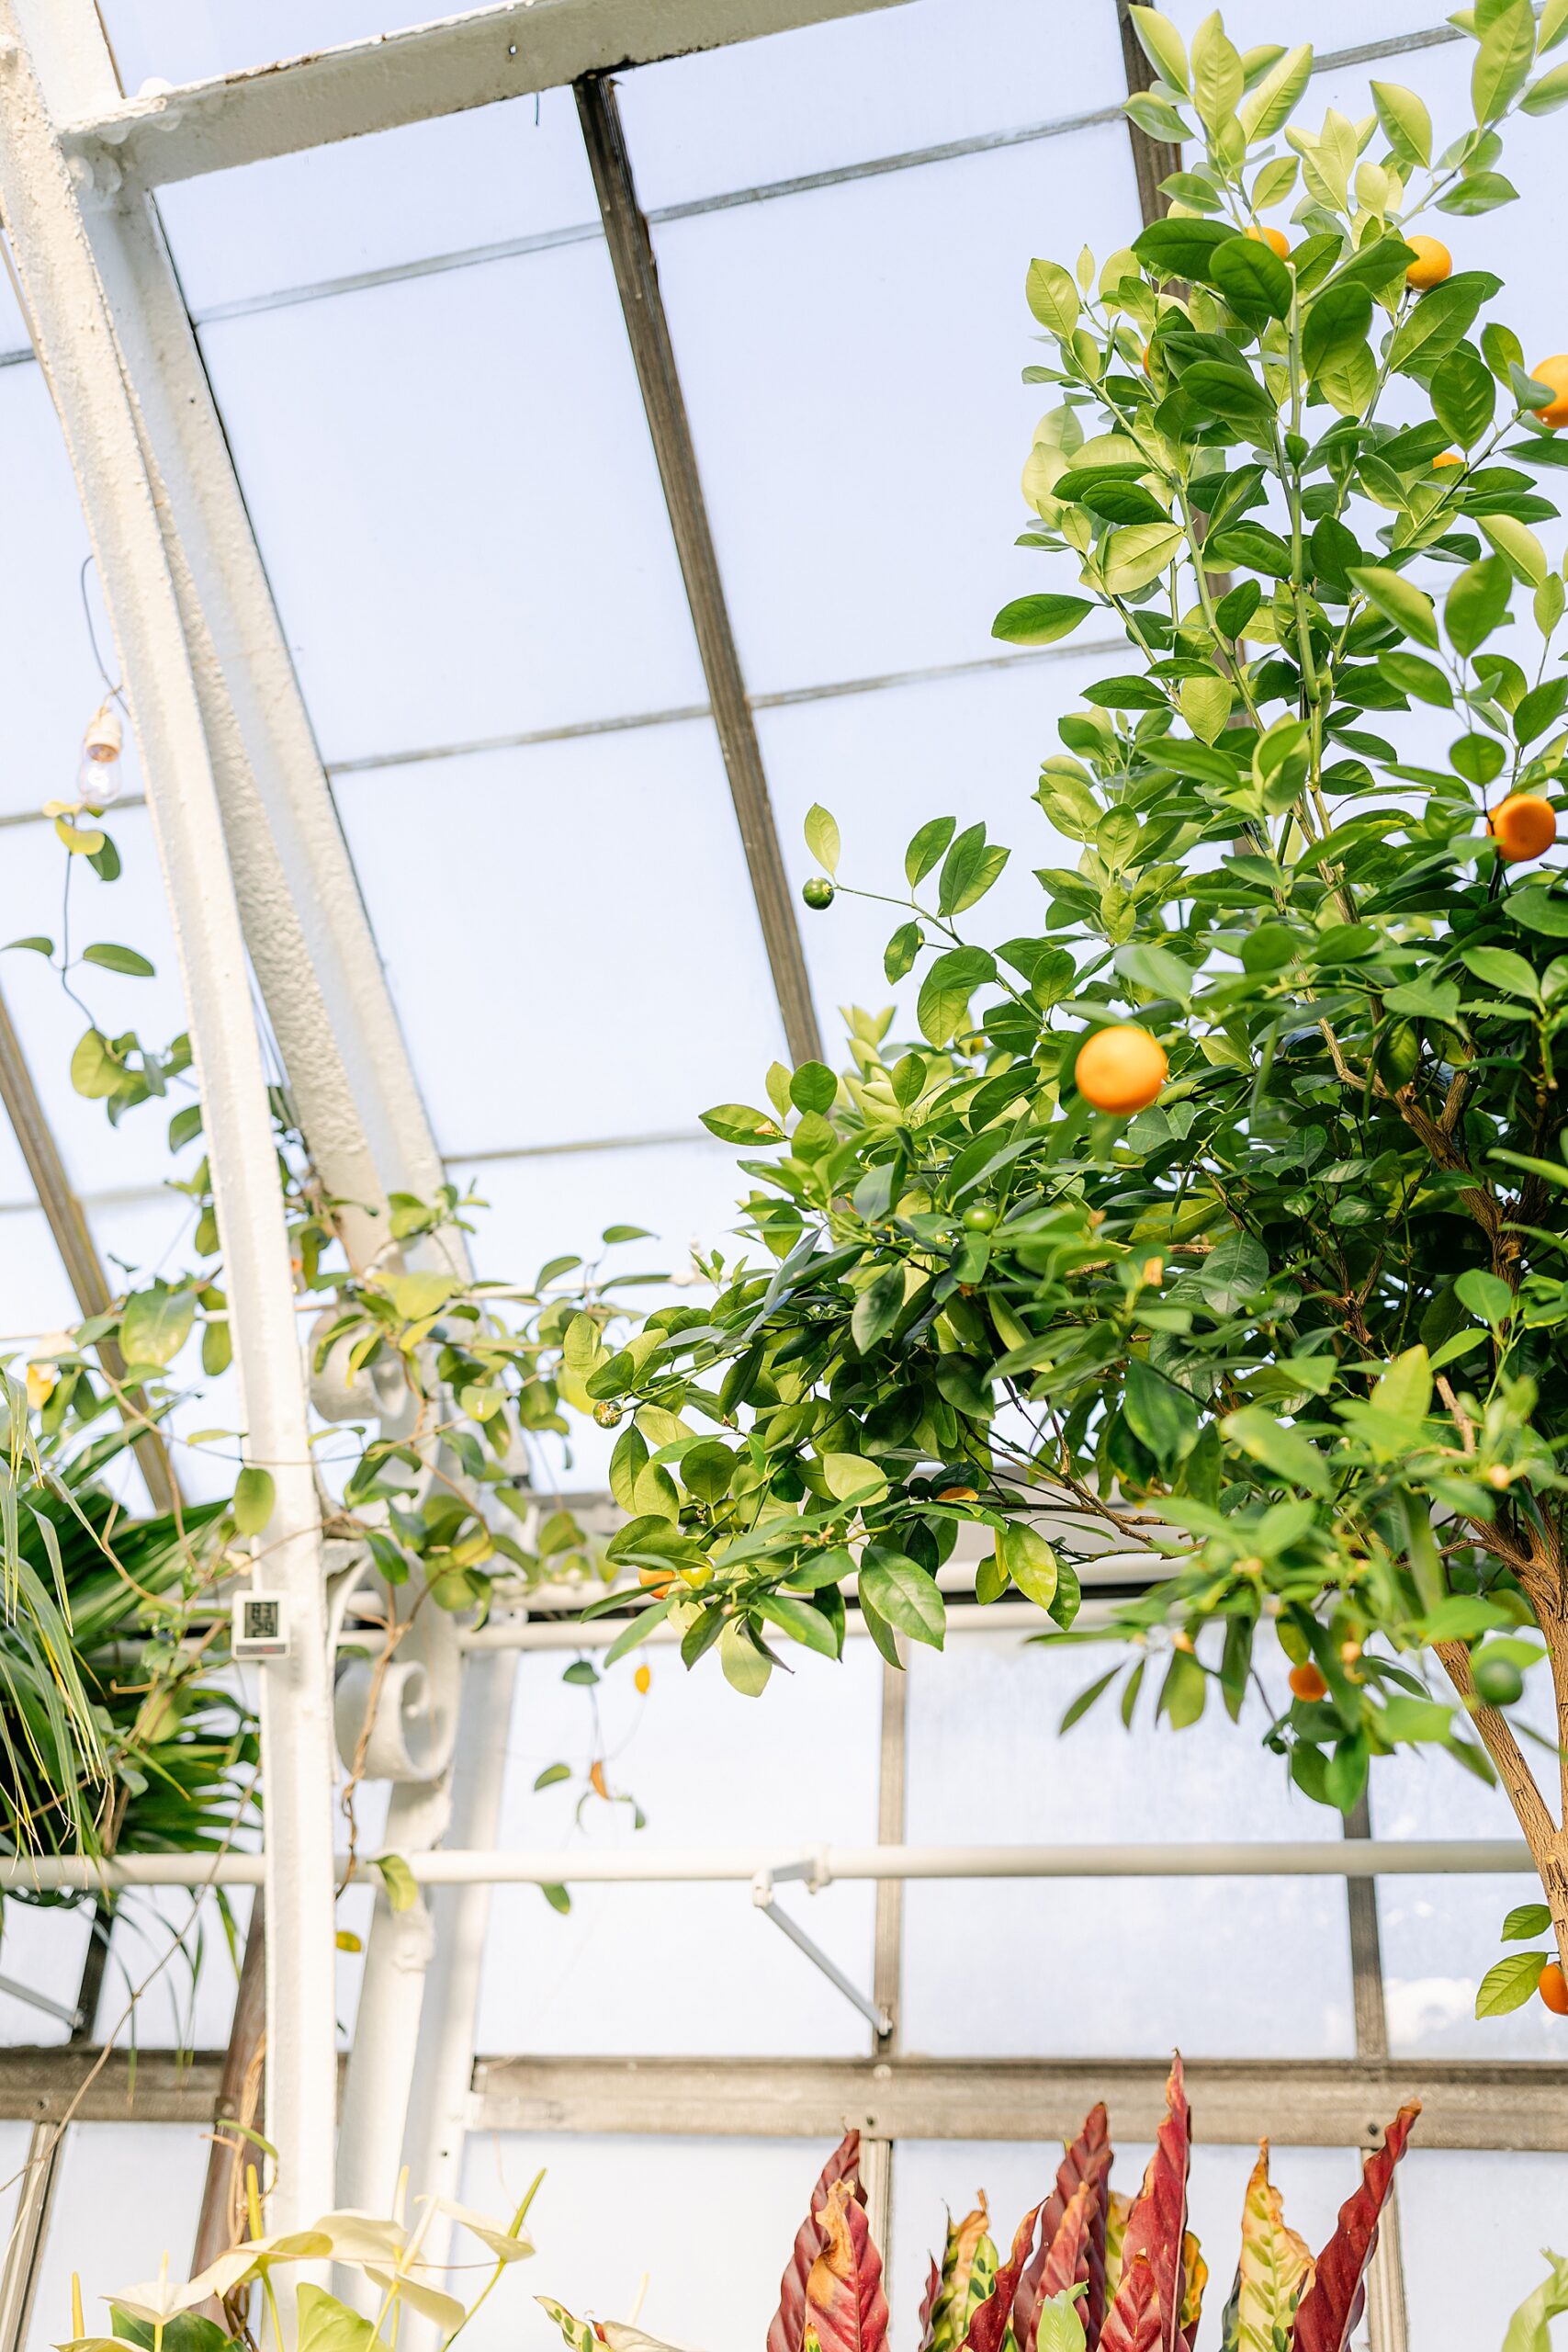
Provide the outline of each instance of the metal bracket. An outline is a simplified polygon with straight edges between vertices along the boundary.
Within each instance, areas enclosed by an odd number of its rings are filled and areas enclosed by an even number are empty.
[[[774,1891],[776,1880],[794,1879],[804,1881],[813,1894],[830,1881],[824,1850],[756,1872],[751,1882],[752,1901],[757,1909],[773,1922],[867,2020],[880,2038],[891,2034],[893,2022],[890,2013],[856,1986],[797,1922],[777,1905]]]

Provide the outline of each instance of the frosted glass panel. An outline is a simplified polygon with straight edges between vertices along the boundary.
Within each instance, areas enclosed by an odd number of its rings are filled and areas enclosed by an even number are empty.
[[[166,2251],[172,2278],[186,2277],[208,2158],[209,2135],[201,2126],[114,2122],[74,2124],[67,2133],[28,2342],[28,2352],[44,2352],[69,2333],[72,2270],[80,2271],[88,2326],[107,2325],[107,2297],[132,2283],[157,2276],[160,2259]]]
[[[540,2165],[548,2171],[528,2218],[539,2254],[503,2280],[467,2333],[474,2352],[556,2352],[561,2337],[533,2299],[546,2293],[581,2315],[626,2319],[649,2275],[640,2324],[659,2339],[726,2347],[761,2344],[778,2300],[778,2284],[826,2152],[811,2142],[491,2134],[468,2140],[461,2196],[472,2209],[511,2216]],[[474,2241],[458,2240],[457,2261],[475,2260]],[[470,2293],[478,2273],[463,2270],[455,2282]]]
[[[488,1274],[504,1267],[523,1280],[530,1280],[545,1258],[574,1250],[591,1260],[604,1256],[607,1270],[683,1272],[693,1242],[722,1247],[737,1218],[736,1204],[751,1182],[739,1173],[734,1148],[705,1136],[698,1140],[480,1162],[451,1161],[449,1174],[460,1185],[471,1182],[489,1207],[469,1214],[476,1229],[470,1243],[477,1263]],[[616,1222],[645,1226],[655,1238],[604,1252],[600,1236]]]
[[[715,734],[706,721],[556,743],[339,780],[345,826],[438,1139],[450,1154],[684,1128],[710,1103],[751,1098],[783,1038]],[[433,924],[462,955],[444,976],[432,969]],[[546,1235],[535,1261],[554,1248]]]
[[[318,736],[329,760],[356,758],[706,701],[607,255],[596,242],[211,325],[202,343]]]
[[[654,1681],[646,1699],[632,1688],[633,1659],[623,1660],[592,1693],[562,1683],[570,1652],[524,1655],[509,1743],[500,1843],[504,1849],[645,1850],[672,1847],[787,1853],[825,1842],[874,1841],[881,1664],[866,1640],[856,1640],[840,1666],[801,1652],[792,1675],[776,1674],[761,1706],[739,1697],[708,1657],[689,1678],[672,1646],[646,1652]],[[866,2023],[752,1904],[748,1882],[711,1885],[578,1886],[569,1917],[558,1917],[533,1886],[497,1887],[492,1897],[477,2040],[481,2051],[863,2054],[868,2043]],[[850,1975],[869,1986],[874,1900],[869,1884],[834,1886],[814,1898],[792,1887],[779,1896]],[[648,1826],[635,1832],[629,1805],[590,1799],[574,1826],[583,1774],[598,1755],[612,1791],[635,1795]],[[533,1793],[537,1773],[558,1760],[572,1765],[577,1782]],[[627,1999],[629,1955],[643,1996]]]
[[[75,2003],[88,1949],[90,1911],[86,1906],[40,1905],[7,1897],[0,1916],[0,1973],[70,2009]],[[71,2025],[10,1995],[0,1992],[0,2044],[60,2044],[69,2039]]]
[[[1400,2203],[1410,2342],[1423,2352],[1489,2352],[1501,2342],[1508,2318],[1547,2272],[1540,2248],[1565,2250],[1568,2239],[1568,2155],[1416,2151],[1404,2157],[1400,2169]],[[1561,2321],[1550,2331],[1554,2344],[1563,2340]]]
[[[1055,718],[1077,706],[1081,687],[1115,667],[1115,655],[1096,661],[1077,652],[1060,660],[1012,662],[998,670],[771,709],[759,714],[760,734],[786,864],[796,886],[816,869],[802,838],[805,812],[818,800],[837,817],[844,844],[840,874],[846,883],[897,898],[906,890],[901,856],[908,838],[929,817],[953,814],[962,827],[979,820],[1013,853],[1001,879],[981,903],[959,921],[963,935],[988,943],[1039,931],[1046,904],[1033,869],[1047,865],[1076,866],[1081,850],[1055,836],[1032,797],[1042,760],[1059,748]],[[830,1062],[841,1063],[840,1006],[898,1004],[903,1028],[911,1024],[919,973],[893,989],[885,978],[883,957],[887,940],[903,918],[899,909],[842,894],[826,912],[802,911],[801,930]]]
[[[531,96],[164,187],[158,199],[187,300],[196,314],[321,281],[580,227],[598,236],[598,212],[571,91],[558,88]]]
[[[622,102],[644,204],[653,208],[962,139],[1118,106],[1126,87],[1114,17],[1109,9],[1043,9],[1035,0],[916,0],[901,6],[642,68],[623,81]]]
[[[1311,41],[1319,53],[1393,39],[1408,32],[1427,29],[1440,20],[1427,0],[1232,0],[1224,12],[1226,29],[1237,45],[1244,48],[1266,40],[1272,43]],[[1201,0],[1178,0],[1166,10],[1189,40],[1207,12]],[[1397,78],[1413,82],[1416,68],[1427,62],[1422,57],[1401,65]],[[1391,78],[1375,63],[1360,70]]]
[[[1163,2055],[1177,2044],[1189,2055],[1349,2054],[1354,2045],[1344,1885],[1337,1879],[1141,1880],[911,1884],[906,1899],[904,2037],[908,2047],[937,2053]],[[964,1636],[940,1660],[917,1656],[911,1667],[908,1836],[912,1843],[1186,1842],[1214,1838],[1337,1838],[1338,1815],[1312,1805],[1287,1783],[1281,1764],[1248,1743],[1259,1725],[1246,1714],[1239,1729],[1222,1715],[1186,1731],[1125,1734],[1113,1709],[1097,1708],[1064,1738],[1055,1729],[1071,1698],[1108,1662],[1085,1652],[1056,1653],[992,1634]],[[975,1999],[974,1951],[1027,1954],[1027,1964],[992,1971],[983,2002]]]
[[[133,95],[150,75],[176,83],[216,76],[426,20],[432,12],[428,0],[417,6],[413,0],[102,0],[100,13],[111,40],[123,86]]]
[[[976,2142],[900,2142],[894,2152],[895,2222],[891,2295],[894,2342],[908,2342],[924,2290],[929,2257],[942,2253],[948,2207],[957,2215],[967,2211],[977,2188],[987,2192],[994,2236],[1004,2249],[1022,2215],[1049,2190],[1061,2155],[1059,2144]],[[1190,2186],[1190,2225],[1199,2237],[1211,2273],[1198,2343],[1199,2352],[1218,2352],[1221,2314],[1235,2270],[1245,2186],[1257,2154],[1253,2148],[1199,2146],[1194,2148]],[[1285,2218],[1315,2252],[1331,2234],[1339,2205],[1352,2192],[1360,2173],[1355,2152],[1280,2147],[1271,2150],[1269,2174],[1283,2196]],[[1151,2148],[1116,2143],[1114,2111],[1110,2119],[1116,2155],[1112,2186],[1135,2195]],[[1365,2346],[1364,2325],[1351,2340],[1357,2348]],[[1266,2112],[1258,2117],[1260,2136],[1269,2126]],[[1428,2352],[1418,2330],[1412,2341]]]
[[[1030,258],[1043,244],[1073,255],[1087,239],[1102,256],[1135,234],[1139,220],[1129,141],[1119,123],[1066,138],[673,223],[656,233],[662,283],[743,663],[753,692],[886,673],[993,654],[992,617],[1011,595],[1076,583],[1077,564],[1012,546],[1026,519],[1018,478],[1048,390],[1020,384],[1021,368],[1039,356],[1021,289]]]

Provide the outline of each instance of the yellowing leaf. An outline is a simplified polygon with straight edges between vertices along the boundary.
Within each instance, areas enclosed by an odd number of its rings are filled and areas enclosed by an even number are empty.
[[[1292,2314],[1312,2273],[1312,2259],[1305,2243],[1284,2223],[1280,2194],[1269,2178],[1268,2143],[1264,2141],[1248,2183],[1244,2202],[1240,2255],[1236,2286],[1235,2352],[1275,2352],[1278,2330],[1288,2342]]]

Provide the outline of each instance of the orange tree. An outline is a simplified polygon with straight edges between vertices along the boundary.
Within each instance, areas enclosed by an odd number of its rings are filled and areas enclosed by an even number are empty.
[[[720,1105],[705,1123],[750,1151],[750,1225],[769,1260],[712,1261],[713,1302],[656,1312],[631,1343],[587,1350],[583,1383],[617,1439],[613,1482],[631,1518],[615,1548],[650,1590],[619,1648],[674,1615],[691,1664],[712,1645],[739,1689],[760,1690],[784,1643],[837,1650],[850,1572],[873,1636],[942,1642],[938,1570],[965,1520],[992,1531],[979,1598],[1021,1589],[1067,1634],[1078,1598],[1071,1532],[1163,1553],[1160,1581],[1118,1624],[1132,1646],[1073,1712],[1119,1679],[1179,1728],[1243,1693],[1280,1644],[1294,1672],[1267,1736],[1309,1796],[1348,1808],[1377,1754],[1433,1742],[1507,1790],[1568,1954],[1568,1762],[1548,1739],[1544,1795],[1516,1705],[1526,1668],[1543,1660],[1568,1734],[1568,1126],[1560,1079],[1568,1008],[1568,890],[1550,863],[1564,746],[1563,583],[1539,539],[1568,414],[1568,357],[1528,360],[1493,305],[1501,287],[1411,223],[1506,203],[1500,126],[1568,100],[1568,0],[1487,0],[1469,13],[1474,122],[1438,153],[1420,98],[1377,83],[1367,119],[1294,126],[1311,52],[1235,50],[1212,16],[1191,46],[1155,10],[1133,11],[1157,79],[1129,108],[1144,131],[1187,145],[1169,214],[1102,265],[1032,263],[1026,292],[1048,354],[1027,376],[1054,389],[1023,475],[1034,546],[1061,582],[998,616],[1002,639],[1042,646],[1111,616],[1128,651],[1061,721],[1040,777],[1039,918],[1024,935],[980,944],[973,932],[1009,849],[936,816],[908,842],[897,899],[886,978],[918,974],[918,1037],[894,1046],[887,1017],[853,1016],[848,1069],[773,1069],[767,1107]],[[834,820],[813,809],[814,910],[845,888]],[[1508,1996],[1527,1997],[1546,1957],[1517,1954]]]

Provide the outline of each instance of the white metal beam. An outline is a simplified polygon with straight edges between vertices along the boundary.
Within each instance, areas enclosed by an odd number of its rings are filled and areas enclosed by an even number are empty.
[[[250,1458],[272,1470],[276,1503],[265,1541],[265,1581],[288,1600],[295,1649],[262,1674],[261,1720],[267,1774],[268,1912],[290,1963],[287,1996],[269,2002],[268,2041],[282,2166],[276,2212],[283,2227],[330,2197],[335,2075],[330,1810],[331,1735],[319,1525],[288,1251],[262,1058],[252,1010],[247,963],[197,687],[142,445],[73,174],[60,146],[28,45],[38,0],[0,0],[0,202],[39,353],[63,429],[118,649],[171,912],[210,1152]]]
[[[188,178],[570,84],[584,74],[629,66],[897,5],[904,0],[509,0],[434,22],[158,94],[83,109],[66,129],[73,152],[85,155],[107,146],[147,187]]]

